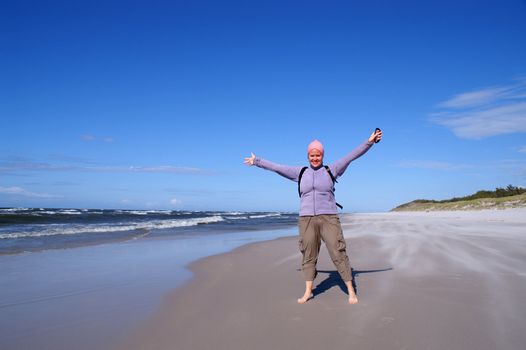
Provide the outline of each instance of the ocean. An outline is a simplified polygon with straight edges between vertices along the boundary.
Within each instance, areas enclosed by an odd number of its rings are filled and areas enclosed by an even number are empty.
[[[283,212],[253,212],[140,210],[81,209],[71,208],[0,208],[0,254],[12,254],[50,249],[59,249],[157,237],[186,238],[215,234],[280,229],[297,225],[298,214]]]

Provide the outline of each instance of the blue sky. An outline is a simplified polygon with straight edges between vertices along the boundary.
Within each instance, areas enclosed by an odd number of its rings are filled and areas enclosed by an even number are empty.
[[[163,209],[188,210],[272,210],[298,211],[296,184],[269,172],[242,164],[249,152],[281,164],[306,165],[306,147],[315,137],[325,145],[325,164],[331,164],[367,138],[377,125],[384,131],[384,140],[351,165],[338,183],[336,195],[347,211],[383,211],[416,198],[443,199],[511,184],[526,187],[526,2],[517,0],[470,1],[31,1],[3,2],[0,18],[0,77],[0,206]]]

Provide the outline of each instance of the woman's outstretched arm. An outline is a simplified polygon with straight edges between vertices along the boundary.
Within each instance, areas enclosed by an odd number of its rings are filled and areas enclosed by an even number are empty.
[[[277,164],[261,158],[257,157],[251,152],[251,157],[246,157],[244,163],[250,166],[254,165],[261,168],[268,170],[273,171],[282,176],[286,178],[294,181],[298,181],[299,174],[301,170],[301,167],[296,167]]]
[[[330,167],[334,174],[336,178],[342,175],[345,171],[350,163],[354,160],[360,157],[364,154],[374,145],[375,141],[380,141],[382,137],[382,131],[378,130],[375,130],[368,139],[361,144],[348,154],[334,163]]]

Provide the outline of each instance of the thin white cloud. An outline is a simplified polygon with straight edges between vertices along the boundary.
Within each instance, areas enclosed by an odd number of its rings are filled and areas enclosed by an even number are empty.
[[[180,200],[176,198],[172,198],[170,201],[170,203],[172,206],[176,206],[181,204],[181,201]]]
[[[190,174],[202,174],[207,173],[203,170],[198,168],[189,167],[167,166],[155,166],[151,167],[139,166],[133,166],[126,168],[122,168],[122,171],[140,172],[155,173],[167,173]],[[114,169],[119,169],[118,167]]]
[[[114,142],[114,138],[110,137],[106,137],[100,138],[94,135],[88,134],[86,134],[81,136],[81,140],[88,142],[92,142],[100,140],[107,143],[111,143]]]
[[[9,160],[2,162],[0,160],[0,173],[8,174],[31,171],[60,172],[67,172],[71,171],[84,172],[124,173],[159,173],[182,174],[208,175],[212,174],[212,172],[199,168],[167,165],[155,166],[92,166],[69,164],[57,164],[33,161],[25,159],[21,159],[19,160]]]
[[[477,106],[493,102],[504,96],[507,91],[507,88],[488,88],[482,90],[459,94],[455,96],[449,100],[439,103],[438,107],[449,108],[461,108]]]
[[[526,132],[526,79],[522,79],[517,83],[506,86],[487,88],[457,95],[450,99],[441,103],[436,106],[442,109],[429,115],[431,122],[447,127],[459,138],[475,139],[520,132]]]
[[[0,163],[0,173],[6,173],[22,171],[65,171],[76,170],[79,166],[50,164],[51,163],[28,161],[9,161]]]
[[[522,177],[526,175],[526,160],[518,159],[505,159],[499,160],[490,161],[486,163],[458,164],[428,160],[419,160],[398,162],[397,166],[402,168],[419,169],[426,169],[444,171],[470,171],[468,172],[479,171],[488,172],[495,171]]]
[[[82,135],[81,138],[82,140],[87,142],[91,142],[96,140],[96,137],[93,135],[85,134],[87,135]]]
[[[524,146],[520,148],[519,151],[521,153],[525,153],[526,155],[526,146]]]
[[[452,130],[454,134],[461,138],[472,139],[479,139],[496,135],[507,134],[518,132],[526,132],[526,102],[493,107],[483,110],[454,113],[438,118],[430,119],[437,124],[445,126]]]
[[[20,187],[12,186],[14,187],[1,187],[0,185],[0,193],[11,195],[15,195],[34,198],[59,198],[59,196],[49,194],[45,193],[38,193],[29,191]]]

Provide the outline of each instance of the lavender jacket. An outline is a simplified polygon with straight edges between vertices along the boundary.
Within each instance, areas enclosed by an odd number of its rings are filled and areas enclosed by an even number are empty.
[[[333,181],[323,165],[316,168],[309,166],[303,174],[300,186],[300,216],[310,216],[326,214],[337,214],[337,208],[334,195]],[[329,166],[332,173],[336,178],[340,177],[345,171],[350,163],[364,154],[371,148],[374,143],[366,141],[360,145],[348,154]],[[302,167],[298,167],[276,164],[262,158],[256,157],[253,164],[264,169],[273,171],[293,181],[298,182],[298,178]]]

